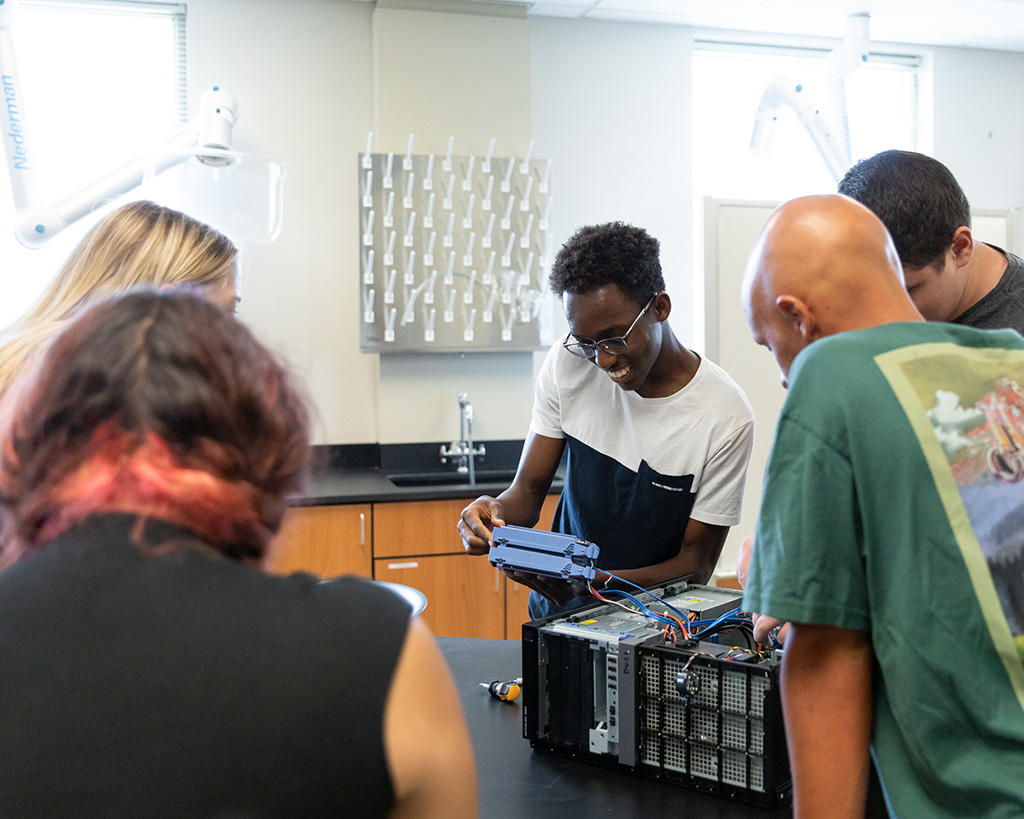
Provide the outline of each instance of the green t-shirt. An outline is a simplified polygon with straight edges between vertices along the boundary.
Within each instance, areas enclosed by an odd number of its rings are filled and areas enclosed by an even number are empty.
[[[984,331],[938,323],[900,323],[840,334],[814,342],[796,358],[769,462],[744,607],[788,620],[869,631],[877,663],[872,747],[891,809],[898,817],[1024,816],[1024,390],[1024,338],[1012,331]]]

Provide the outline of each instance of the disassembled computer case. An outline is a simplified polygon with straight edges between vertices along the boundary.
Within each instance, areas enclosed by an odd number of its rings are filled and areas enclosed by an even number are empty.
[[[752,652],[740,632],[719,632],[710,638],[672,641],[664,632],[664,624],[608,604],[599,604],[523,624],[523,703],[524,735],[535,749],[596,763],[766,807],[777,807],[790,803],[792,790],[779,691],[779,652]],[[666,583],[637,597],[659,614],[669,610],[656,601],[661,597],[695,620],[708,621],[740,607],[740,591],[688,584],[684,580]]]

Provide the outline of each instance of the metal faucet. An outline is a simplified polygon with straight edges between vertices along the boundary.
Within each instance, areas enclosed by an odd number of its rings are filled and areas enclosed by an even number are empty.
[[[440,449],[440,458],[442,463],[448,463],[448,459],[456,459],[457,467],[457,472],[463,474],[468,473],[469,484],[474,486],[476,482],[475,471],[475,456],[485,456],[486,451],[484,446],[474,447],[472,429],[473,421],[473,408],[466,393],[459,393],[458,398],[460,410],[460,436],[459,440],[451,442],[450,446],[442,445]]]

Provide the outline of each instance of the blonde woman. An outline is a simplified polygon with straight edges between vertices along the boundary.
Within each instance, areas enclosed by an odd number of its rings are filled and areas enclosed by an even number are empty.
[[[147,201],[136,201],[115,210],[89,231],[65,262],[55,278],[32,309],[0,334],[0,396],[5,392],[28,360],[37,354],[83,308],[138,286],[191,286],[211,300],[233,310],[237,302],[238,248],[225,236],[213,228],[182,213]]]

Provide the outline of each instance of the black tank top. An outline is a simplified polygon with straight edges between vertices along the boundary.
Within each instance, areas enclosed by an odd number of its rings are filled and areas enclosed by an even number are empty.
[[[142,546],[131,543],[132,515],[106,515],[90,519],[0,574],[0,815],[7,817],[145,816],[150,817],[387,817],[394,800],[383,744],[383,714],[388,688],[408,625],[409,606],[391,592],[352,577],[320,584],[310,575],[271,576],[221,556],[189,531],[163,522],[148,522]]]

